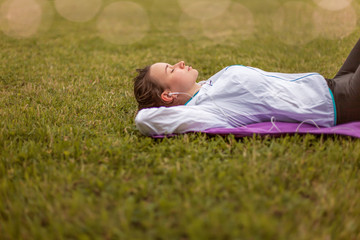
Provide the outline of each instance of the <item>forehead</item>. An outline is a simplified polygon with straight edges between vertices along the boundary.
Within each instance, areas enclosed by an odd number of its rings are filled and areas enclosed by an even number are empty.
[[[167,73],[166,75],[165,68],[168,64],[169,63],[160,62],[158,63],[156,63],[151,66],[151,73],[152,73],[154,77],[161,79],[165,77],[166,77]],[[167,72],[168,70],[168,69],[166,70]]]

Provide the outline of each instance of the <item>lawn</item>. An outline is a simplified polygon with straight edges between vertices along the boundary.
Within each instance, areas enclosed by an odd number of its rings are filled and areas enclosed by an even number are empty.
[[[360,240],[360,139],[335,135],[288,135],[276,138],[254,136],[237,139],[231,135],[224,137],[193,133],[162,139],[154,139],[141,135],[134,124],[137,105],[133,95],[132,79],[136,74],[135,69],[157,62],[175,63],[181,60],[199,70],[199,81],[206,79],[228,65],[241,64],[276,72],[317,72],[330,79],[335,75],[359,37],[360,27],[356,18],[353,28],[339,25],[327,30],[331,22],[317,27],[313,33],[307,18],[293,16],[284,10],[295,8],[293,15],[319,8],[313,1],[301,1],[299,5],[280,0],[262,1],[233,1],[235,12],[226,20],[190,18],[183,14],[176,1],[140,0],[108,6],[116,1],[92,1],[102,3],[95,15],[88,20],[70,19],[81,15],[61,16],[53,1],[43,3],[42,22],[38,22],[35,17],[40,8],[32,8],[31,19],[24,22],[31,23],[21,34],[34,34],[18,38],[19,30],[8,33],[6,29],[0,32],[0,239],[237,239],[325,239]],[[354,1],[351,5],[353,12],[348,9],[334,11],[333,18],[341,19],[344,15],[350,25],[354,11],[360,17],[359,4]],[[112,23],[117,17],[121,20],[132,19],[126,28]],[[287,26],[294,17],[300,22],[295,31]],[[110,11],[123,9],[121,4],[126,4],[126,10],[120,17]],[[111,34],[111,28],[127,33],[122,36]],[[288,17],[285,23],[279,20],[279,16]],[[12,7],[2,7],[1,14]],[[224,30],[234,22],[234,29]],[[36,0],[16,0],[28,3]],[[26,10],[19,15],[26,17]],[[37,29],[32,24],[39,24]]]

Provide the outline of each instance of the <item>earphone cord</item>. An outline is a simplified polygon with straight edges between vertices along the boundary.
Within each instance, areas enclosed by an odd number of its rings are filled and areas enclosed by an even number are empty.
[[[192,97],[189,93],[183,92],[172,92],[168,94],[169,96],[177,94],[185,94],[191,97],[192,99],[193,95]]]

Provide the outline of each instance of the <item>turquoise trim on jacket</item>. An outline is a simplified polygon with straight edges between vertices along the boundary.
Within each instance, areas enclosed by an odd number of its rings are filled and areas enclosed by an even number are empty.
[[[184,105],[186,105],[189,101],[193,99],[194,96],[195,97],[197,95],[200,90],[198,90],[193,96],[193,97],[189,99]]]
[[[241,66],[246,67],[253,70],[258,72],[263,75],[268,77],[272,77],[285,80],[288,80],[277,76],[276,76],[264,74],[258,71],[252,67],[239,64],[234,64],[236,65],[231,65],[227,67],[226,66],[226,71],[229,67],[234,66]],[[292,83],[292,81],[296,81],[309,76],[316,75],[320,75],[319,73],[313,72],[307,75],[294,79],[290,80]]]
[[[330,88],[329,87],[329,91],[332,98],[334,111],[334,126],[336,126],[337,119],[337,115],[335,101],[333,94]]]

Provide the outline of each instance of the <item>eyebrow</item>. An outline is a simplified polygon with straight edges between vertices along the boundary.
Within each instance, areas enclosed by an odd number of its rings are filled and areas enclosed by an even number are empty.
[[[168,63],[165,68],[165,74],[167,74]]]

